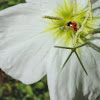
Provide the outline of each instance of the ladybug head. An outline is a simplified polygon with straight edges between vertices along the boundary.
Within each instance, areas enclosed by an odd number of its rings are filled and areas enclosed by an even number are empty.
[[[66,24],[68,26],[71,26],[69,25],[73,23],[71,21]]]

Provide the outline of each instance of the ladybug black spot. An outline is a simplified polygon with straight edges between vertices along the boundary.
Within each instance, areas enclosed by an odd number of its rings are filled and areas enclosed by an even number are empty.
[[[77,31],[77,28],[74,28],[75,31]]]
[[[76,30],[76,28],[73,29]]]
[[[75,26],[76,28],[76,25]]]
[[[68,26],[71,26],[69,25],[73,23],[71,21],[66,24]]]

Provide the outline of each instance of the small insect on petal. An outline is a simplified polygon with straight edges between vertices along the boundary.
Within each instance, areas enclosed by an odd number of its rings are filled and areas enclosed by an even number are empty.
[[[73,30],[77,32],[78,29],[77,24],[76,22],[71,22],[71,21],[66,24],[66,25],[72,28],[73,29],[75,29]]]

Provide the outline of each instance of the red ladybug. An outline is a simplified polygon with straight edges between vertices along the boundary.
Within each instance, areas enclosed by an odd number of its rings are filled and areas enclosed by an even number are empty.
[[[71,21],[67,23],[67,26],[69,26],[75,30],[73,31],[77,31],[78,30],[77,25],[77,23],[75,22],[71,22]]]

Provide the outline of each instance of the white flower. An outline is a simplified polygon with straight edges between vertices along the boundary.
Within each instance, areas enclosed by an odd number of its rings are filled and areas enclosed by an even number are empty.
[[[64,67],[60,74],[59,73],[66,59],[69,55],[70,54],[70,50],[66,49],[55,48],[54,46],[58,46],[63,44],[59,42],[59,39],[55,40],[56,39],[51,36],[50,32],[43,34],[42,32],[46,29],[47,21],[47,20],[42,18],[42,16],[48,15],[50,16],[54,12],[54,8],[58,8],[58,4],[62,4],[62,0],[25,0],[28,2],[27,3],[16,5],[18,6],[11,7],[0,12],[0,68],[8,74],[16,79],[18,79],[24,83],[26,84],[30,84],[36,82],[42,78],[43,76],[47,74],[48,84],[50,95],[51,100],[85,100],[89,99],[90,100],[96,97],[100,94],[100,52],[98,52],[100,48],[100,33],[96,34],[93,35],[93,39],[91,42],[95,45],[91,45],[94,47],[87,46],[89,47],[85,46],[81,47],[80,58],[88,74],[88,77],[86,74],[82,68],[82,67],[77,57],[74,53]],[[100,17],[100,9],[99,11],[100,5],[100,0],[96,0],[92,2],[94,14],[94,16],[99,17]],[[84,8],[88,7],[88,0],[77,0],[77,4],[83,5],[83,9]],[[100,25],[100,20],[96,23]],[[70,47],[73,44],[69,44]],[[51,22],[55,25],[56,23]],[[72,0],[68,0],[66,1],[70,1]],[[94,28],[96,28],[95,25]]]

